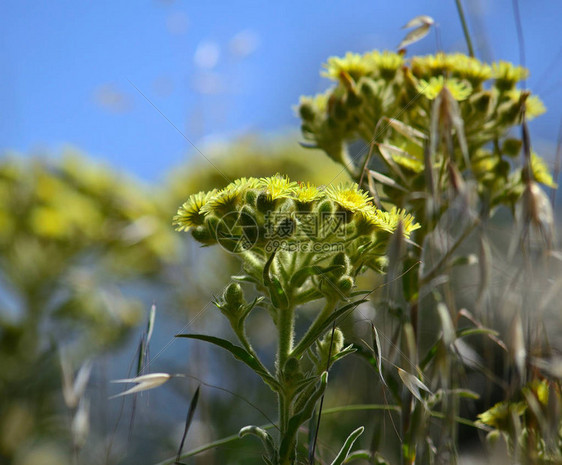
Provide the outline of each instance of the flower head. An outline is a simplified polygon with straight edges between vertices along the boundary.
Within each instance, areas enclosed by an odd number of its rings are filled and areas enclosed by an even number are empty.
[[[317,187],[313,185],[309,182],[305,183],[298,183],[298,184],[293,193],[293,197],[297,202],[302,203],[308,203],[312,202],[321,198],[323,194]]]
[[[284,176],[276,175],[275,176],[260,178],[259,180],[258,187],[264,189],[269,200],[273,200],[292,197],[297,187],[297,183],[290,181],[288,177]]]
[[[544,104],[539,97],[535,95],[531,95],[527,92],[523,92],[518,89],[512,89],[506,92],[506,94],[513,102],[520,102],[523,95],[525,106],[525,115],[527,120],[531,120],[538,116],[539,116],[546,112]]]
[[[402,223],[402,225],[405,237],[410,237],[411,232],[421,227],[419,223],[416,223],[414,217],[403,210],[393,207],[392,207],[390,211],[384,211],[377,209],[368,209],[363,211],[362,215],[366,221],[378,229],[389,232],[393,232],[397,228],[399,223]]]
[[[483,82],[491,78],[492,74],[492,68],[488,65],[475,58],[459,53],[457,53],[448,55],[448,59],[453,76],[457,77],[461,79],[465,79],[471,83],[475,88]]]
[[[230,211],[235,208],[236,204],[247,190],[258,187],[258,178],[247,178],[243,177],[234,181],[213,195],[209,197],[205,205],[201,208],[201,212],[205,214],[209,213],[211,211],[219,209]]]
[[[386,51],[381,52],[377,51],[374,51],[365,55],[368,60],[372,61],[374,67],[380,74],[383,78],[392,79],[400,68],[404,62],[403,56],[397,53]]]
[[[187,231],[193,227],[202,225],[204,223],[205,215],[203,209],[209,200],[216,194],[216,189],[209,192],[201,192],[191,195],[185,203],[179,208],[177,213],[173,219],[173,223],[178,231]]]
[[[363,56],[356,53],[349,52],[343,57],[330,57],[324,67],[327,70],[322,73],[322,75],[334,80],[342,82],[344,84],[348,83],[349,77],[356,83],[362,76],[367,76],[373,73],[373,64]]]
[[[413,57],[411,61],[411,68],[414,75],[418,77],[427,78],[448,74],[452,67],[452,63],[447,54],[441,53],[423,56]]]
[[[513,65],[511,62],[500,61],[492,64],[492,69],[493,71],[492,76],[495,80],[496,87],[501,90],[508,90],[513,88],[516,83],[528,77],[529,73],[528,69],[520,66]]]
[[[456,101],[462,101],[469,97],[472,92],[472,86],[466,81],[462,81],[456,78],[446,79],[442,76],[429,78],[430,81],[420,80],[417,87],[417,90],[430,100],[434,100],[437,97],[444,87],[446,87]]]
[[[331,186],[326,189],[326,197],[334,202],[342,208],[353,213],[364,211],[373,207],[371,202],[372,198],[365,192],[360,189],[356,183],[351,184],[341,184],[337,186]]]

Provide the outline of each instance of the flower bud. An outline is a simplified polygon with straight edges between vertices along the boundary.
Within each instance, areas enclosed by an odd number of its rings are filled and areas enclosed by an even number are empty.
[[[305,102],[300,105],[299,109],[299,113],[301,117],[304,121],[313,121],[316,115],[315,110],[312,104],[308,102]]]
[[[352,90],[348,93],[346,101],[347,105],[351,108],[356,108],[360,106],[362,102],[362,98],[361,95]]]
[[[277,201],[273,199],[265,192],[261,192],[257,197],[256,202],[256,206],[259,211],[265,214],[269,212],[274,210],[276,206]]]
[[[294,357],[289,357],[286,361],[283,368],[283,376],[286,383],[290,385],[295,383],[302,379],[303,375],[301,370],[300,363],[298,359]]]
[[[508,138],[503,141],[501,152],[504,154],[510,156],[517,156],[521,150],[522,142],[520,139],[512,138]]]
[[[207,227],[203,226],[198,226],[191,229],[191,233],[193,238],[199,242],[208,245],[215,243],[216,241],[215,235],[211,233]]]
[[[245,300],[243,291],[239,283],[230,283],[227,287],[223,293],[223,298],[226,304],[233,310],[237,310],[245,304]]]
[[[212,235],[216,237],[216,232],[220,221],[216,216],[212,215],[208,215],[205,219],[205,225],[208,230]]]
[[[478,112],[482,113],[486,113],[488,110],[491,98],[491,95],[489,91],[482,91],[482,92],[475,94],[470,98],[470,102]]]
[[[255,206],[257,196],[257,192],[255,190],[251,189],[247,191],[245,195],[245,202],[252,207]]]
[[[340,291],[344,294],[348,294],[351,290],[354,287],[355,283],[354,279],[351,276],[347,275],[343,275],[337,282],[337,286]]]
[[[341,267],[331,273],[335,278],[339,278],[345,274],[348,274],[351,270],[351,265],[349,257],[343,252],[340,252],[335,255],[332,262],[332,265],[340,265]]]
[[[344,337],[342,332],[337,326],[333,332],[329,331],[317,342],[316,351],[319,359],[318,366],[319,370],[325,370],[328,366],[328,359],[339,353],[342,349],[344,344]]]

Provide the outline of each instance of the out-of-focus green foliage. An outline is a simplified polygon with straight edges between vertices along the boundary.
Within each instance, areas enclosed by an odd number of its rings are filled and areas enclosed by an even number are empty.
[[[56,436],[61,427],[53,416],[61,391],[57,349],[65,347],[72,350],[72,358],[76,363],[112,348],[139,322],[144,304],[122,289],[141,283],[148,278],[154,279],[175,256],[179,242],[169,226],[169,216],[155,193],[79,155],[70,153],[55,161],[25,157],[5,157],[0,162],[0,364],[0,454],[3,463],[8,463],[41,435]]]
[[[198,291],[200,285],[213,287],[214,272],[232,274],[238,267],[236,260],[227,254],[207,254],[209,272],[192,273],[189,266],[194,250],[184,246],[186,240],[169,225],[179,202],[195,190],[208,190],[228,184],[216,168],[206,161],[191,161],[172,171],[167,180],[159,186],[146,186],[93,161],[84,155],[69,151],[57,160],[13,154],[0,159],[0,367],[0,462],[30,464],[38,454],[46,461],[50,456],[57,464],[70,463],[72,444],[66,417],[73,409],[63,405],[59,349],[65,346],[68,360],[74,366],[103,353],[110,353],[143,320],[143,313],[155,298],[166,301],[166,307],[179,310],[181,315],[200,310],[211,297]],[[337,177],[341,170],[335,163],[318,163],[323,157],[300,148],[296,142],[283,139],[272,142],[247,138],[220,148],[204,150],[215,166],[231,177],[247,174],[263,176],[282,172],[292,174],[297,180],[319,182]],[[235,426],[223,421],[221,433],[228,434]],[[348,179],[345,173],[337,181]]]

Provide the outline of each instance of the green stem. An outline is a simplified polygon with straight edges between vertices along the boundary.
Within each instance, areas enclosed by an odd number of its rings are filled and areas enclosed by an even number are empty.
[[[461,0],[456,0],[456,4],[459,16],[467,44],[468,50],[471,57],[475,56],[473,47],[472,42],[468,28],[464,12],[461,2]]]
[[[278,315],[278,331],[279,335],[277,359],[278,367],[278,373],[281,374],[283,367],[291,352],[293,343],[294,333],[294,306],[290,305],[287,309],[277,309]]]

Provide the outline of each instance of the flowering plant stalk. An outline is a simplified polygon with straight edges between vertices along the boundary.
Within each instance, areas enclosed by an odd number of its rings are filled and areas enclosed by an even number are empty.
[[[298,429],[312,417],[317,402],[325,392],[330,365],[356,350],[351,345],[345,346],[342,332],[335,325],[366,299],[354,290],[356,276],[367,269],[382,271],[386,268],[385,252],[391,235],[396,231],[406,237],[419,226],[409,214],[395,208],[385,212],[375,207],[371,198],[354,183],[320,188],[310,184],[292,182],[288,178],[278,175],[266,178],[244,178],[236,180],[223,189],[192,195],[180,208],[174,220],[178,230],[191,232],[193,238],[205,245],[218,245],[241,258],[244,274],[234,277],[215,304],[227,319],[240,345],[214,336],[195,334],[183,334],[178,336],[206,341],[224,348],[252,369],[277,394],[279,415],[279,436],[276,440],[265,430],[256,426],[245,427],[240,432],[241,436],[252,434],[262,440],[265,450],[264,461],[269,464],[290,465],[297,459]],[[277,345],[274,368],[267,367],[253,347],[246,329],[246,319],[258,307],[266,308],[277,328]],[[300,306],[313,301],[322,302],[322,308],[301,338],[295,339],[295,319]],[[354,441],[361,433],[362,429],[351,434],[334,463],[341,463],[347,455]],[[258,295],[251,301],[247,302],[240,283],[251,283]]]
[[[426,463],[439,447],[454,453],[458,399],[448,399],[443,392],[453,392],[463,363],[456,345],[464,333],[455,326],[461,315],[449,279],[451,268],[469,262],[454,256],[461,244],[475,231],[479,232],[482,284],[486,278],[488,244],[483,227],[501,205],[512,209],[519,224],[519,242],[523,245],[530,226],[536,226],[550,247],[553,235],[552,210],[541,186],[557,187],[544,160],[532,151],[526,121],[544,113],[545,109],[539,98],[516,86],[528,76],[528,69],[501,61],[490,65],[460,53],[407,57],[402,53],[375,51],[362,54],[349,53],[342,57],[330,57],[323,74],[336,83],[325,92],[312,97],[302,97],[298,108],[306,147],[320,149],[345,169],[361,188],[368,189],[378,206],[390,202],[413,213],[422,225],[415,238],[420,247],[406,247],[406,253],[389,258],[396,271],[387,274],[389,283],[403,270],[421,263],[417,273],[407,273],[386,303],[398,317],[400,328],[400,344],[406,356],[396,362],[408,370],[390,374],[403,388],[393,392],[401,409],[402,464]],[[431,348],[426,357],[419,357],[421,313],[431,310],[439,316],[441,333],[429,342]],[[438,396],[448,423],[437,447],[428,428],[419,426],[428,423],[428,410]],[[435,373],[434,381],[423,398],[418,391],[422,372]],[[349,145],[361,139],[367,147],[359,153],[350,152]],[[522,127],[522,138],[514,137],[511,130],[516,124]],[[512,159],[523,152],[523,165],[518,168]],[[485,288],[483,284],[475,306],[480,306]],[[439,389],[445,390],[436,397],[431,392]],[[371,363],[380,370],[380,359]]]

